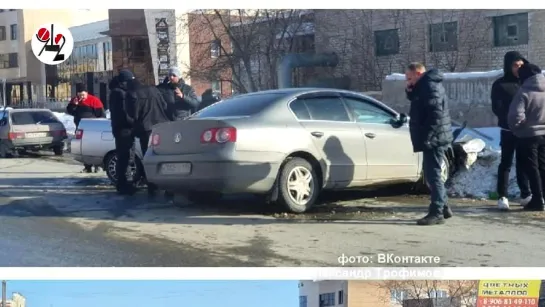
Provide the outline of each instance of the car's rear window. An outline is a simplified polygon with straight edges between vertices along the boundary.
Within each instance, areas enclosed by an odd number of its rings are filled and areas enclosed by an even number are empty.
[[[220,102],[216,103],[197,113],[193,117],[199,118],[212,117],[244,116],[249,116],[257,114],[263,110],[271,103],[278,99],[282,98],[286,94],[278,93],[268,93],[266,94],[255,94],[239,96],[224,100]]]
[[[15,112],[11,113],[11,120],[14,125],[21,125],[42,124],[59,123],[59,121],[53,113],[44,111],[31,111],[29,112]]]

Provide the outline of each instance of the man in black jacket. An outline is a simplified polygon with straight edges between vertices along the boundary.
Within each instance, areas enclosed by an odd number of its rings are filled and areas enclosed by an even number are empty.
[[[133,195],[136,191],[134,184],[129,184],[126,175],[128,167],[133,155],[134,137],[134,119],[128,116],[127,98],[126,100],[128,83],[134,79],[134,75],[129,70],[121,70],[119,75],[113,78],[109,84],[110,92],[109,98],[112,133],[115,139],[116,153],[117,158],[116,167],[117,180],[116,187],[119,194],[126,195]]]
[[[520,87],[518,71],[520,67],[528,62],[521,54],[515,51],[510,51],[505,54],[503,71],[504,75],[493,83],[491,91],[492,111],[498,118],[498,125],[501,129],[500,141],[501,153],[501,161],[498,168],[497,188],[498,198],[498,207],[504,209],[509,209],[508,196],[509,175],[514,156],[516,157],[516,175],[521,197],[521,205],[526,206],[530,201],[532,197],[530,190],[528,178],[523,170],[523,157],[518,153],[515,155],[517,144],[517,137],[513,134],[509,128],[507,118],[511,102]]]
[[[425,217],[417,221],[417,225],[431,225],[444,223],[444,219],[449,219],[453,215],[447,204],[447,193],[442,176],[442,164],[446,162],[445,153],[453,141],[451,122],[445,89],[442,84],[443,76],[438,70],[432,69],[426,72],[425,67],[419,63],[414,63],[409,65],[406,72],[407,84],[407,98],[411,101],[409,117],[410,133],[414,152],[423,152],[423,167],[424,177],[431,191],[431,202],[428,213]]]
[[[181,71],[176,67],[171,67],[168,72],[169,76],[157,87],[161,92],[168,108],[167,113],[171,120],[182,120],[198,110],[199,101],[193,88],[185,83],[181,76]]]
[[[139,138],[142,154],[146,153],[153,126],[160,123],[166,122],[171,120],[167,113],[167,105],[163,98],[162,93],[154,86],[148,86],[142,85],[138,80],[134,79],[127,84],[127,110],[128,116],[134,124],[134,135]],[[148,192],[151,197],[155,195],[157,188],[154,184],[148,182]]]

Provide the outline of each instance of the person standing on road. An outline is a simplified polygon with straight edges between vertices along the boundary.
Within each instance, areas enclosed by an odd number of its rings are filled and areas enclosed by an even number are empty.
[[[128,84],[127,101],[127,113],[134,123],[134,132],[136,137],[139,138],[142,154],[146,153],[153,126],[160,123],[167,122],[171,120],[167,113],[167,105],[160,90],[154,86],[148,86],[142,85],[138,80],[134,79]],[[154,184],[147,182],[149,196],[155,196],[157,188]]]
[[[431,191],[431,201],[427,215],[417,221],[417,225],[426,225],[443,224],[444,220],[452,217],[452,212],[447,203],[447,193],[442,176],[442,165],[445,161],[445,152],[450,147],[453,140],[450,115],[444,88],[442,84],[443,76],[438,70],[434,69],[427,71],[422,63],[412,63],[407,67],[406,74],[407,86],[406,90],[407,96],[411,103],[409,117],[410,134],[414,152],[423,152],[423,167],[424,177]]]
[[[528,179],[522,165],[524,157],[516,150],[517,146],[517,138],[509,128],[507,117],[513,98],[520,87],[520,83],[518,71],[521,66],[528,62],[519,52],[513,51],[508,51],[504,57],[504,75],[493,83],[491,91],[492,110],[498,119],[498,125],[501,130],[500,138],[501,156],[501,161],[498,168],[497,186],[498,202],[498,207],[504,209],[509,209],[508,194],[509,176],[513,161],[515,155],[515,160],[516,176],[521,198],[520,204],[525,207],[530,201],[532,197],[529,184]]]
[[[176,67],[171,67],[168,72],[168,77],[160,84],[157,87],[161,92],[167,104],[167,113],[171,120],[183,120],[198,110],[199,105],[199,101],[193,88],[185,83],[181,76],[181,71]]]
[[[221,98],[212,91],[212,89],[208,89],[203,92],[201,101],[198,107],[198,111],[199,111],[220,101],[221,101]]]
[[[73,116],[76,129],[78,129],[81,119],[86,118],[106,118],[103,104],[101,100],[97,97],[88,93],[86,86],[82,83],[76,83],[76,97],[73,98],[67,106],[66,113]],[[92,172],[92,165],[85,164],[83,172],[90,173]],[[94,172],[98,172],[98,167],[95,166]]]
[[[544,211],[545,171],[545,77],[539,67],[528,62],[519,69],[519,74],[522,85],[514,97],[509,109],[507,119],[509,128],[518,139],[518,144],[517,153],[521,153],[522,159],[522,166],[529,180],[531,192],[531,200],[524,206],[524,210],[531,211]]]
[[[122,70],[119,74],[112,79],[109,85],[110,91],[109,97],[110,107],[110,113],[112,132],[115,139],[116,155],[117,159],[116,164],[116,171],[117,177],[116,188],[118,193],[122,195],[133,195],[136,191],[134,184],[129,184],[126,174],[131,160],[131,154],[134,144],[134,120],[128,116],[127,99],[126,101],[128,83],[134,79],[134,75],[129,70]]]

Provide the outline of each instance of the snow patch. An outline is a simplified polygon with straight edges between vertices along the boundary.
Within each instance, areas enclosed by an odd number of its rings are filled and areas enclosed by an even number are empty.
[[[479,154],[477,161],[473,164],[469,170],[461,170],[453,176],[448,187],[449,195],[461,197],[470,197],[486,199],[496,192],[497,172],[501,157],[501,153],[499,144],[501,129],[496,127],[488,127],[484,128],[477,128],[476,130],[491,137],[493,140],[484,140],[487,144],[486,149]],[[508,194],[512,197],[518,197],[520,192],[516,180],[516,173],[514,161],[510,173]],[[468,130],[464,130],[463,135],[467,134],[475,137],[479,137],[477,134]]]
[[[503,74],[503,70],[491,70],[493,71],[477,72],[464,72],[444,73],[443,75],[444,79],[463,79],[486,78],[495,78],[499,77]],[[406,80],[405,75],[400,73],[395,73],[386,76],[384,80]],[[545,70],[541,72],[545,74]]]

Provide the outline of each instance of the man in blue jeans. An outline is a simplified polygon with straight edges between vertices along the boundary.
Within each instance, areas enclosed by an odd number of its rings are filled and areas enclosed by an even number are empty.
[[[427,215],[417,221],[417,225],[430,225],[441,224],[453,214],[447,204],[447,192],[441,176],[442,170],[442,164],[446,162],[445,153],[453,141],[451,122],[445,89],[442,84],[443,76],[437,69],[428,70],[420,63],[412,63],[407,67],[406,74],[407,86],[406,90],[407,96],[411,103],[409,117],[410,134],[414,152],[422,152],[424,177],[431,191],[431,201]]]

